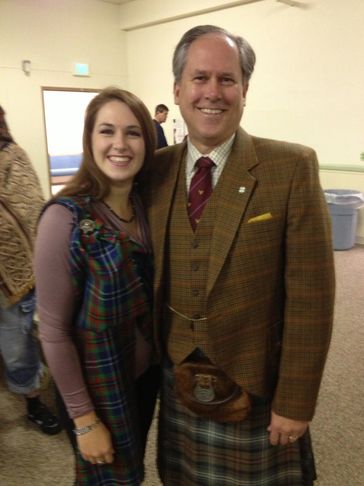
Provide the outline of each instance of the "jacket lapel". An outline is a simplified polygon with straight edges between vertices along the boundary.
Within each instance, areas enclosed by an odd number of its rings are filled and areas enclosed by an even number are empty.
[[[152,176],[155,182],[152,186],[152,195],[148,214],[154,247],[155,271],[154,279],[155,283],[155,289],[158,289],[158,295],[161,285],[161,281],[166,260],[165,256],[165,252],[168,224],[179,172],[181,169],[186,147],[186,143],[174,147],[173,156],[169,155],[165,160],[161,157],[153,167],[155,174]]]
[[[256,180],[250,171],[258,162],[253,144],[252,139],[245,131],[240,128],[237,133],[231,153],[228,159],[218,184],[224,184],[220,192],[219,201],[212,240],[209,263],[207,286],[206,291],[208,296],[215,283],[222,268],[240,225],[250,199],[254,191],[256,184]]]

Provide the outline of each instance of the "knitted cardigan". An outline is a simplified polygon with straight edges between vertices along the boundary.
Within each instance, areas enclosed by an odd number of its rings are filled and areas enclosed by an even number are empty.
[[[35,171],[26,153],[16,143],[10,143],[0,150],[0,286],[0,306],[7,307],[16,303],[34,287],[34,278],[32,264],[34,242],[38,218],[44,201],[39,180]]]

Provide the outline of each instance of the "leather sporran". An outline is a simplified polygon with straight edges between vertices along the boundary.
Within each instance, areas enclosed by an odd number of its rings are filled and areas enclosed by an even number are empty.
[[[233,422],[245,420],[251,409],[251,401],[249,395],[238,385],[227,376],[224,371],[215,366],[207,358],[197,362],[193,361],[186,361],[174,366],[175,388],[176,394],[182,404],[197,415],[219,422]]]

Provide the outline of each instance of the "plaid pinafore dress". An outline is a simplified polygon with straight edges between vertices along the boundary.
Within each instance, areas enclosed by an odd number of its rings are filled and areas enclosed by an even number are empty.
[[[70,253],[72,277],[79,303],[74,322],[74,337],[80,356],[85,382],[98,415],[111,432],[115,452],[113,464],[94,465],[84,460],[78,452],[76,456],[76,485],[83,486],[140,485],[144,477],[143,462],[143,449],[138,428],[138,421],[134,372],[135,366],[135,325],[147,340],[151,342],[151,298],[152,264],[150,252],[133,241],[124,233],[107,228],[93,210],[91,198],[57,198],[56,203],[64,206],[73,212],[73,227],[71,233]]]

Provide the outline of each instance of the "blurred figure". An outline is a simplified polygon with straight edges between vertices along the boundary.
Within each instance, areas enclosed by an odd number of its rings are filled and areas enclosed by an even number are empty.
[[[57,419],[40,400],[40,388],[42,376],[45,372],[45,367],[41,361],[38,343],[33,334],[33,316],[35,308],[34,279],[32,263],[34,242],[37,222],[44,201],[39,180],[26,153],[15,142],[8,128],[3,109],[0,105],[0,278],[0,352],[4,361],[5,377],[9,388],[12,392],[25,396],[28,419],[36,424],[43,433],[51,435],[58,433],[61,429]]]
[[[106,88],[89,103],[86,113],[83,140],[83,160],[77,174],[47,205],[40,220],[35,255],[35,267],[41,340],[45,355],[70,418],[66,426],[68,433],[77,439],[72,441],[76,455],[76,484],[97,486],[110,485],[139,485],[143,478],[143,459],[147,433],[152,419],[159,382],[159,368],[152,365],[152,253],[149,232],[135,182],[148,167],[155,150],[155,134],[151,117],[143,103],[131,93],[115,88]]]
[[[167,120],[167,118],[169,110],[167,106],[163,104],[158,104],[155,109],[155,115],[153,121],[155,126],[157,137],[157,149],[168,146],[168,144],[165,136],[164,131],[161,125],[163,123]]]

